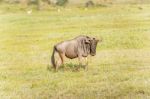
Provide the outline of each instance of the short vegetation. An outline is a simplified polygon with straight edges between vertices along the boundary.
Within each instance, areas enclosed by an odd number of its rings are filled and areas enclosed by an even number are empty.
[[[0,98],[3,99],[149,99],[150,97],[150,4],[137,5],[110,5],[106,7],[95,7],[91,8],[77,7],[49,7],[49,9],[41,11],[36,10],[35,5],[25,9],[19,4],[12,5],[8,4],[2,4],[0,7]],[[103,38],[103,42],[98,45],[96,57],[89,57],[89,63],[88,72],[81,68],[77,71],[78,59],[72,60],[66,59],[66,64],[60,68],[58,72],[54,72],[53,68],[51,68],[50,59],[54,44],[61,41],[73,38],[81,34]]]

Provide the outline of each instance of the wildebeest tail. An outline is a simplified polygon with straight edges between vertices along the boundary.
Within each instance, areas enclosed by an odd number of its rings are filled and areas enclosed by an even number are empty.
[[[56,69],[55,56],[56,51],[56,47],[54,45],[53,52],[51,58],[51,62],[54,68]]]

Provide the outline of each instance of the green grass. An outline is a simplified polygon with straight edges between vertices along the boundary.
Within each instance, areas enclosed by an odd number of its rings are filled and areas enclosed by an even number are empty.
[[[58,99],[56,98],[65,99],[146,99],[150,98],[150,23],[150,5],[114,5],[106,7],[92,8],[87,9],[83,8],[68,7],[64,8],[57,7],[55,8],[50,8],[45,11],[38,11],[34,10],[31,14],[27,14],[27,10],[23,10],[19,7],[2,5],[0,11],[0,95],[1,99],[47,99],[51,98]],[[86,71],[82,68],[76,72],[76,66],[78,63],[77,59],[73,60],[66,59],[66,65],[57,72],[54,72],[52,68],[48,69],[47,68],[50,64],[50,58],[52,51],[53,45],[61,41],[73,38],[81,34],[103,38],[103,42],[98,44],[97,55],[89,58],[89,64],[88,71]],[[142,6],[142,10],[138,8]]]

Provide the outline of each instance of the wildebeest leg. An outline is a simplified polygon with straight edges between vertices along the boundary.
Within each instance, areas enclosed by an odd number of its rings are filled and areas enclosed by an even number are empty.
[[[86,57],[85,60],[85,64],[84,69],[86,69],[87,71],[88,67],[88,57]]]
[[[64,58],[65,54],[63,53],[59,53],[59,55],[61,59],[61,65],[64,65]]]
[[[58,52],[58,57],[60,57],[56,60],[56,64],[55,68],[56,72],[58,69],[62,64],[63,63],[61,54],[62,53]]]
[[[79,67],[83,66],[82,65],[82,56],[78,56],[79,63]]]

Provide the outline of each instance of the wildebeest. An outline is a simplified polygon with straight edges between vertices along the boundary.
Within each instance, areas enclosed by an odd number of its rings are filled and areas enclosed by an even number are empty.
[[[56,71],[58,68],[58,64],[55,58],[55,54],[58,53],[61,60],[61,64],[60,65],[64,64],[64,58],[65,56],[70,59],[73,59],[78,57],[79,61],[79,65],[82,65],[82,62],[81,61],[83,57],[87,57],[90,54],[92,56],[96,55],[96,51],[97,43],[100,41],[97,39],[92,37],[81,35],[73,39],[61,42],[55,45],[54,44],[53,52],[51,58],[51,62],[53,66],[55,69]],[[89,64],[86,61],[86,65]],[[86,66],[84,66],[86,67],[88,66]]]

